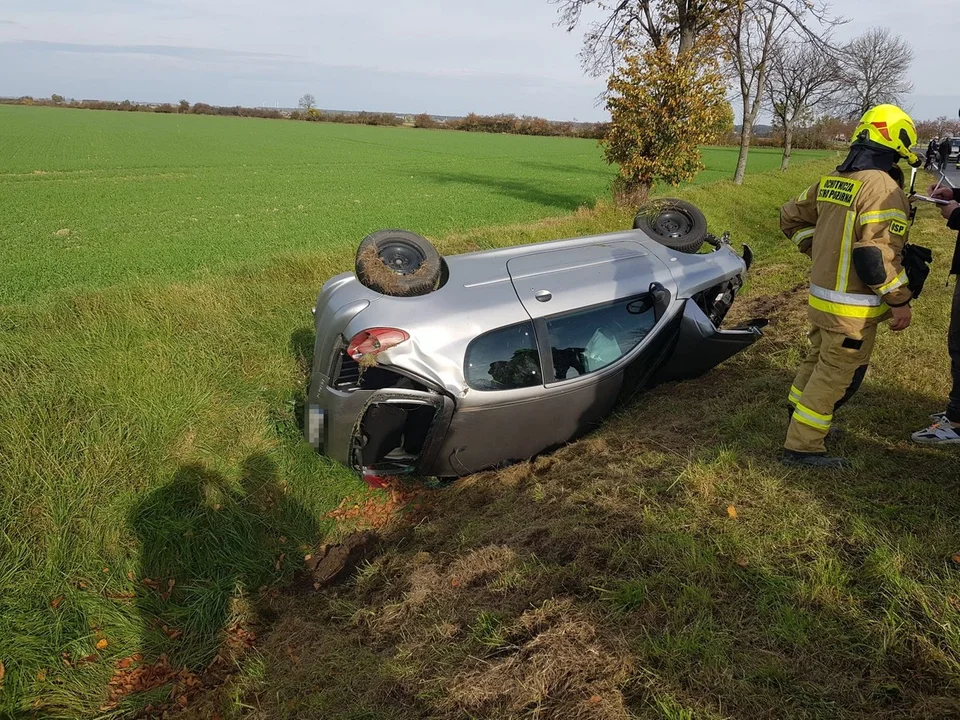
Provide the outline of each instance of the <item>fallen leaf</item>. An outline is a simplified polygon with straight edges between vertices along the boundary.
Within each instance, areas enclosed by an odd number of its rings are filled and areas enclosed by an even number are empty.
[[[312,559],[313,555],[311,554],[306,554],[304,557],[304,561],[307,562],[308,562]]]
[[[175,585],[176,582],[174,578],[170,578],[168,581],[168,590],[172,590],[172,589]]]
[[[0,683],[2,683],[4,679],[6,670],[4,665],[3,662],[0,662]]]
[[[185,695],[181,695],[177,700],[178,704],[182,707],[186,707],[188,703],[188,699]]]
[[[451,580],[451,586],[455,588],[459,586],[460,584],[460,580],[455,578]]]
[[[731,504],[727,506],[727,512],[728,516],[732,519],[737,519],[738,515],[735,506]]]
[[[590,705],[591,704],[598,704],[602,703],[603,700],[601,696],[597,695],[593,695],[589,700]]]
[[[126,575],[128,579],[132,582],[135,580],[135,576],[133,572],[132,571],[128,571]]]
[[[738,566],[742,568],[746,568],[749,566],[749,562],[747,559],[743,558],[739,558],[735,560],[735,561]]]
[[[103,567],[102,570],[103,573],[109,573],[109,568],[107,567]]]
[[[42,669],[36,673],[36,678],[38,682],[44,682],[46,679],[46,669]]]
[[[96,647],[98,650],[102,650],[108,647],[109,643],[105,638],[100,640],[96,643]]]
[[[53,609],[57,609],[60,605],[62,602],[64,598],[64,596],[58,596],[51,601],[51,606]]]
[[[126,657],[117,662],[117,667],[120,669],[124,669],[128,668],[133,664],[134,660],[132,657]]]
[[[952,561],[957,564],[960,564],[960,554],[956,554],[952,556]]]
[[[279,538],[279,542],[282,544],[287,542],[287,538],[284,536],[280,536]]]

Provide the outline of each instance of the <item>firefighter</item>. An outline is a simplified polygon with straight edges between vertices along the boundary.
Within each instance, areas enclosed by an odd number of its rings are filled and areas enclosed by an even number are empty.
[[[791,415],[782,461],[791,466],[837,469],[849,466],[845,459],[827,456],[824,442],[837,409],[852,397],[864,380],[880,323],[892,318],[891,329],[899,332],[911,325],[910,290],[901,262],[911,208],[906,194],[889,173],[902,157],[915,167],[922,161],[910,149],[918,139],[913,121],[900,107],[882,104],[865,113],[855,131],[849,154],[833,175],[825,176],[781,208],[781,228],[812,261],[808,313],[812,326],[809,336],[811,347],[789,392]]]

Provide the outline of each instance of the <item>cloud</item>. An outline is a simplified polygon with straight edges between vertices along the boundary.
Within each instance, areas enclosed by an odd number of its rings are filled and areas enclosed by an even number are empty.
[[[191,60],[267,59],[272,60],[290,58],[291,56],[282,54],[254,52],[197,47],[165,45],[133,45],[87,44],[39,41],[0,41],[0,44],[12,44],[24,45],[51,52],[62,52],[66,53],[110,55],[114,54],[160,56]]]
[[[0,19],[0,26],[23,27],[21,23],[9,20]]]

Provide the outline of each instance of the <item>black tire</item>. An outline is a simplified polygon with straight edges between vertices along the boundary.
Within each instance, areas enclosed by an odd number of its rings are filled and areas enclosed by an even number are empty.
[[[697,253],[708,237],[707,221],[703,213],[691,203],[677,199],[667,198],[655,200],[640,208],[634,219],[633,227],[643,231],[653,239],[670,248],[685,253]]]
[[[441,276],[442,264],[441,256],[433,245],[423,237],[409,231],[389,229],[375,232],[365,238],[357,250],[355,268],[358,279],[368,288],[386,295],[395,296],[418,296],[428,294],[437,288]]]

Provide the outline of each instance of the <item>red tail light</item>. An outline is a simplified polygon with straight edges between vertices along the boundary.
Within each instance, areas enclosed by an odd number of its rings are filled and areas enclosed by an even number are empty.
[[[348,346],[347,354],[356,361],[363,355],[373,355],[389,349],[409,339],[409,334],[399,329],[378,327],[362,331],[353,337]]]

